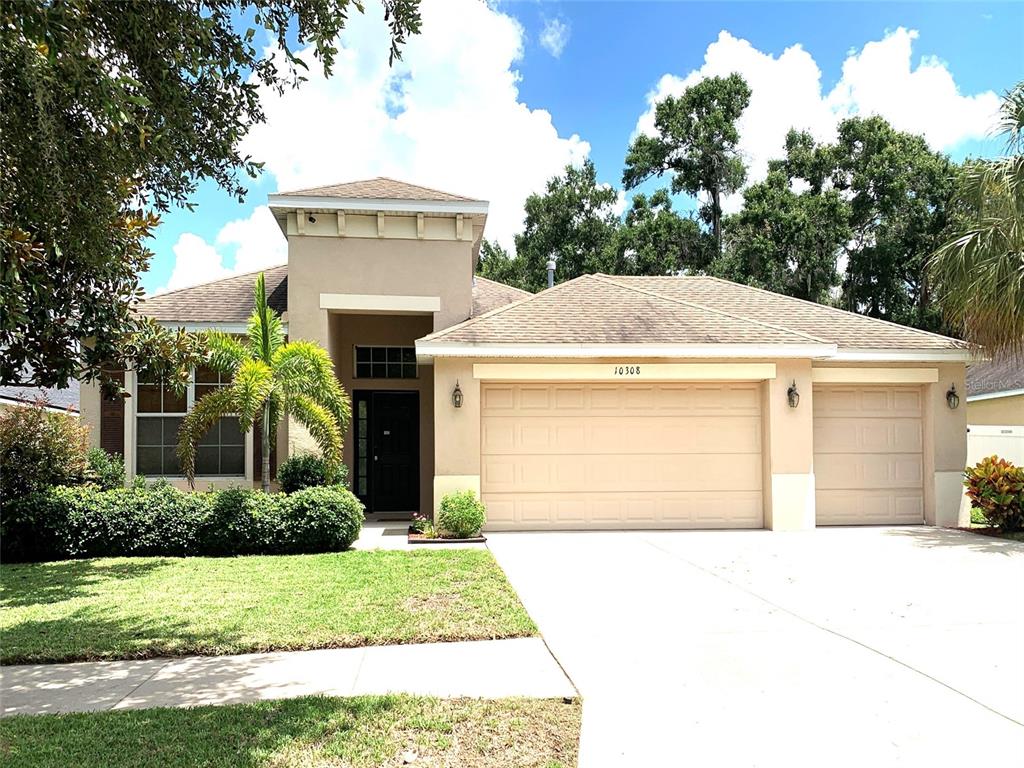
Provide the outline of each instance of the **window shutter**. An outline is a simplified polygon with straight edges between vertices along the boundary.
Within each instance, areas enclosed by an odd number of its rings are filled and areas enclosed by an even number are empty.
[[[124,417],[125,406],[123,396],[119,393],[112,395],[103,394],[101,386],[100,424],[100,447],[108,453],[124,457],[124,436],[125,432]],[[124,371],[104,371],[111,379],[123,387],[125,380]]]

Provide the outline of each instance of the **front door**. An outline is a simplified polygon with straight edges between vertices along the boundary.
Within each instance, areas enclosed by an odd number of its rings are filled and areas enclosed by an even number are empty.
[[[419,507],[419,392],[358,392],[355,397],[358,414],[365,413],[366,424],[360,428],[360,433],[367,435],[366,441],[359,440],[357,447],[357,471],[363,476],[357,479],[357,488],[368,512],[416,512]]]

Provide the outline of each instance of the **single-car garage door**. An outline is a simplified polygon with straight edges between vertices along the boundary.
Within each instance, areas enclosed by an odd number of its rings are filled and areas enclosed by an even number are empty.
[[[481,442],[481,488],[488,511],[488,529],[763,528],[760,387],[754,383],[669,383],[647,384],[551,383],[524,384],[488,383],[482,387]]]
[[[814,471],[816,487],[816,517],[818,525],[893,524],[918,524],[923,522],[922,389],[917,386],[832,385],[814,387]]]

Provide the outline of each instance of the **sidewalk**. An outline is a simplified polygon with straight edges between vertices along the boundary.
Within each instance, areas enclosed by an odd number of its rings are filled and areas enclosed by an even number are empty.
[[[337,696],[398,693],[452,697],[576,697],[577,692],[539,637],[501,640],[388,646],[206,657],[12,666],[0,667],[0,715],[227,704],[319,694]]]

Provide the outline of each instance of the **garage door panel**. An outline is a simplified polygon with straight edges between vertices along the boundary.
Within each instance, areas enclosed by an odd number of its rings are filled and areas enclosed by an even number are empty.
[[[651,453],[652,446],[665,453],[761,453],[761,419],[747,416],[703,417],[592,417],[586,418],[558,416],[541,419],[520,419],[502,416],[488,418],[482,426],[481,438],[483,454],[497,455],[585,453],[594,454]]]
[[[913,524],[923,522],[923,430],[921,418],[922,390],[918,387],[858,385],[814,387],[814,472],[816,488],[817,525],[890,524]]]
[[[488,529],[540,528],[759,527],[763,526],[760,387],[751,383],[659,383],[620,384],[488,384],[483,387],[481,435],[481,487],[489,512]]]
[[[763,523],[761,494],[757,492],[701,492],[695,491],[648,494],[626,493],[605,494],[599,493],[572,494],[552,493],[523,495],[515,494],[488,494],[488,530],[591,528],[595,529],[652,528],[714,528],[735,529],[760,527]]]
[[[910,524],[921,524],[924,515],[923,494],[919,489],[908,489],[896,492],[873,490],[819,490],[817,496],[817,525]]]

